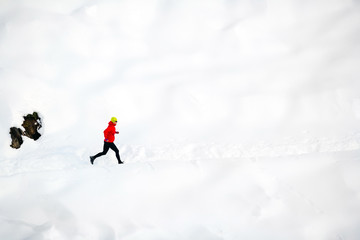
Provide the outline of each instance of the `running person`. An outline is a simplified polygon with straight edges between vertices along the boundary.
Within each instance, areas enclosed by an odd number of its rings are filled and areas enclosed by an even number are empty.
[[[103,151],[99,153],[94,156],[90,156],[90,160],[91,164],[93,164],[95,159],[101,156],[106,155],[110,147],[115,153],[119,164],[121,164],[123,163],[120,158],[119,151],[115,144],[114,143],[115,138],[115,134],[118,134],[120,132],[116,131],[115,127],[117,123],[117,118],[113,117],[112,117],[110,123],[109,121],[108,126],[104,131],[104,142]]]

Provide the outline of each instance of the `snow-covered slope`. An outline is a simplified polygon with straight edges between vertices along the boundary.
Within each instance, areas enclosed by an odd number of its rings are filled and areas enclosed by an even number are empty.
[[[274,239],[355,240],[359,238],[360,184],[359,170],[360,136],[360,89],[358,63],[360,59],[359,38],[360,2],[351,0],[281,1],[277,0],[239,1],[211,0],[207,1],[111,0],[18,1],[4,0],[0,2],[0,189],[0,239],[205,239]],[[43,120],[42,137],[35,142],[27,138],[19,150],[10,149],[9,127],[21,125],[22,115],[38,111]],[[88,157],[102,150],[102,133],[112,115],[118,118],[116,145],[125,164],[119,166],[112,151],[90,166]]]

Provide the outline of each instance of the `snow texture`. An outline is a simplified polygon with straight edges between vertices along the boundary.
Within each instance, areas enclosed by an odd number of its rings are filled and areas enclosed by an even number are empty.
[[[110,240],[236,240],[240,239],[263,240],[358,240],[360,236],[360,73],[358,69],[360,60],[360,2],[356,0],[209,0],[205,1],[195,0],[90,0],[1,0],[0,5],[0,229],[0,239],[13,240],[89,240],[93,239]],[[10,126],[20,127],[23,115],[37,111],[42,119],[41,137],[37,142],[27,138],[19,150],[10,148]],[[116,142],[125,165],[118,165],[113,151],[90,164],[89,157],[102,150],[103,132],[112,116],[118,117]]]

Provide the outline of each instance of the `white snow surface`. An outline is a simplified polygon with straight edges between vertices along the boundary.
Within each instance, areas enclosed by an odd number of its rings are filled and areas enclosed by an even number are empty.
[[[360,1],[356,0],[180,0],[1,0],[0,5],[0,190],[0,239],[13,240],[92,240],[152,240],[356,240],[360,239],[360,24]],[[10,148],[10,126],[20,127],[23,115],[38,111],[43,122],[39,141],[24,138],[24,144],[17,150]],[[118,117],[116,142],[125,165],[118,165],[113,151],[90,164],[89,157],[102,150],[103,132],[112,116]]]

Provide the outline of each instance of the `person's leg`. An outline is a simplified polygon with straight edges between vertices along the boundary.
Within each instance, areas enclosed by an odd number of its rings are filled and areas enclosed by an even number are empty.
[[[110,143],[112,144],[108,146],[115,152],[116,156],[117,159],[119,164],[123,163],[120,158],[119,151],[115,144],[114,143]]]
[[[103,151],[99,153],[94,156],[90,157],[92,161],[92,163],[93,163],[95,159],[106,154],[108,152],[109,148],[109,143],[105,142],[104,141]]]

